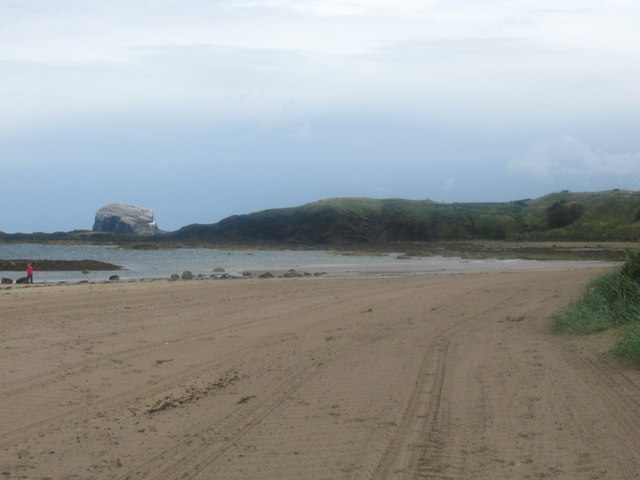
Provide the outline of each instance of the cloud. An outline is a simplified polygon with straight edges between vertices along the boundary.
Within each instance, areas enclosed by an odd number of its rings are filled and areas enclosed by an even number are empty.
[[[537,145],[528,150],[522,157],[508,162],[507,167],[510,173],[517,175],[529,175],[540,180],[544,180],[559,176],[571,179],[608,178],[618,178],[638,176],[638,170],[640,166],[640,151],[614,154],[595,150],[572,136],[565,136],[552,143]]]
[[[391,106],[396,112],[445,112],[453,117],[483,121],[488,116],[512,117],[524,111],[548,117],[580,108],[582,114],[595,116],[604,108],[638,112],[637,81],[640,71],[637,45],[640,35],[631,20],[638,19],[639,5],[600,0],[561,2],[518,2],[453,0],[449,2],[414,0],[227,0],[212,2],[189,0],[85,2],[78,0],[51,3],[34,0],[6,0],[0,18],[0,92],[7,121],[0,120],[0,129],[23,123],[116,108],[214,111],[223,112],[277,110],[285,98],[296,98],[301,106],[320,111],[363,108],[373,105]]]
[[[430,7],[433,2],[426,3],[422,0],[243,0],[235,3],[236,7],[253,8],[266,8],[284,10],[290,10],[306,14],[331,17],[354,16],[363,15],[382,10],[422,11]]]

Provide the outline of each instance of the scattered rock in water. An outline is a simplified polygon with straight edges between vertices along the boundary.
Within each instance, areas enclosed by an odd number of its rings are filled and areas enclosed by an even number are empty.
[[[190,271],[184,271],[181,276],[182,280],[192,280],[193,278],[193,273]]]
[[[215,267],[213,271],[217,273],[224,273],[225,271],[226,270],[222,267]]]
[[[412,257],[408,255],[400,255],[396,257],[396,259],[403,260],[408,260],[412,259]]]
[[[109,281],[119,281],[120,279],[119,275],[112,275],[109,277]]]
[[[175,281],[180,279],[180,275],[176,274],[172,274],[170,278],[170,280],[171,280]]]
[[[26,277],[22,277],[18,279],[17,279],[15,283],[18,284],[27,284],[29,283],[29,279]]]
[[[86,275],[90,273],[90,270],[84,269],[80,272],[85,275]]]
[[[298,278],[307,276],[311,276],[311,274],[307,272],[300,273],[295,270],[291,269],[281,276],[284,278]]]
[[[4,284],[13,284],[13,280],[9,278],[4,277],[1,279],[1,283]]]
[[[243,271],[242,274],[243,277],[249,277],[253,276],[252,272],[247,271]]]
[[[265,279],[268,278],[274,278],[274,275],[270,272],[266,272],[262,274],[258,277],[261,278]]]

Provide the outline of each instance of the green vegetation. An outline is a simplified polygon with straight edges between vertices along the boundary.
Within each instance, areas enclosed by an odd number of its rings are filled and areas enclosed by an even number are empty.
[[[571,305],[563,312],[555,316],[553,320],[553,332],[560,333],[590,334],[613,328],[618,328],[619,337],[617,343],[613,349],[613,353],[619,357],[640,366],[640,248],[628,252],[625,264],[618,270],[601,275],[592,280],[581,299]]]
[[[537,198],[498,203],[442,203],[429,200],[342,198],[323,200],[296,207],[266,210],[248,214],[231,216],[213,224],[197,224],[186,226],[176,231],[148,237],[84,231],[23,234],[0,234],[0,242],[75,243],[110,244],[137,249],[172,248],[184,246],[229,248],[245,246],[272,248],[327,248],[357,250],[362,247],[382,249],[397,243],[423,243],[478,240],[520,242],[526,241],[567,242],[639,241],[640,237],[640,192],[619,190],[584,193],[560,192]]]
[[[429,200],[342,198],[324,200],[293,208],[267,210],[246,215],[229,217],[216,224],[187,226],[166,236],[173,241],[244,242],[249,241],[342,246],[351,245],[381,245],[397,242],[425,242],[470,240],[515,241],[637,241],[640,237],[640,192],[614,190],[605,192],[583,193],[560,192],[548,195],[537,199],[498,203],[440,203]]]

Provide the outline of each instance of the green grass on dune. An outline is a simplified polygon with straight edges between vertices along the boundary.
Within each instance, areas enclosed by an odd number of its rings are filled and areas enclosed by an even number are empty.
[[[619,339],[612,351],[616,356],[633,364],[640,366],[640,321],[634,321],[623,327],[620,334]]]
[[[618,328],[618,340],[611,352],[620,358],[640,366],[640,248],[629,252],[625,263],[621,269],[600,275],[592,280],[579,300],[569,305],[566,310],[554,316],[552,326],[553,333],[570,333],[584,335],[598,332],[613,328]]]

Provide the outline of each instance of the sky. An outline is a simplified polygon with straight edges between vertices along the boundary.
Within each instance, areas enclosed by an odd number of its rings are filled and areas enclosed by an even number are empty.
[[[171,231],[192,223],[215,223],[230,215],[298,205],[334,197],[429,199],[446,202],[507,201],[534,198],[556,191],[640,190],[640,0],[0,0],[0,230],[7,233],[67,231],[92,228],[95,212],[106,204],[121,202],[153,209],[159,228]]]

